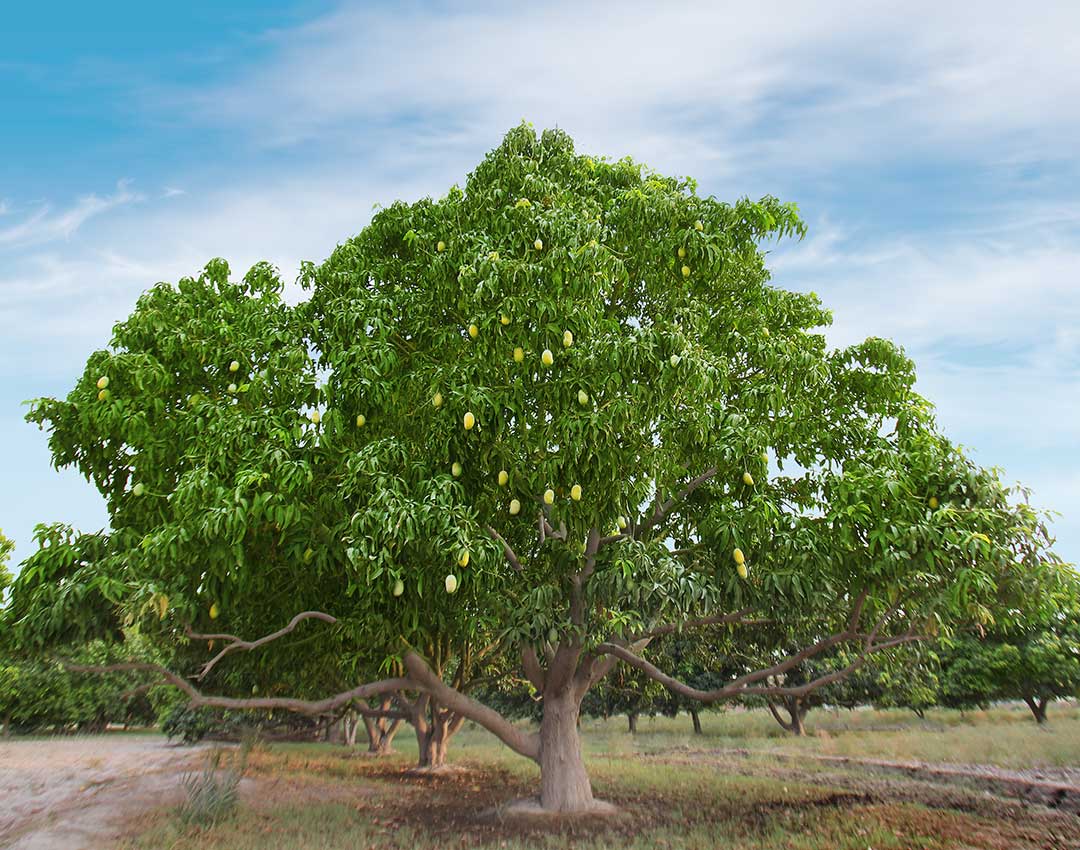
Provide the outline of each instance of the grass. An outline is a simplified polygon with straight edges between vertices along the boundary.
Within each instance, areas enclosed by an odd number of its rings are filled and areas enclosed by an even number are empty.
[[[624,814],[601,821],[571,820],[539,826],[501,820],[495,806],[536,792],[537,768],[499,745],[484,731],[466,727],[451,743],[451,760],[463,772],[423,779],[406,773],[415,760],[414,738],[405,730],[395,742],[399,754],[373,761],[337,745],[283,744],[256,747],[248,756],[247,769],[258,791],[248,794],[235,816],[209,830],[186,829],[172,811],[151,812],[134,824],[124,850],[248,850],[297,850],[301,848],[446,848],[450,847],[533,848],[692,848],[712,846],[795,850],[987,848],[1080,846],[1080,823],[1070,816],[1041,814],[962,789],[942,795],[903,778],[883,779],[853,770],[777,761],[772,751],[851,755],[906,760],[987,763],[1016,767],[1080,765],[1080,707],[1058,705],[1048,729],[1041,729],[1021,711],[1008,707],[973,713],[934,712],[922,720],[901,712],[813,712],[808,718],[809,736],[799,740],[782,731],[765,712],[729,711],[703,714],[704,735],[693,735],[688,717],[642,719],[637,736],[626,733],[625,718],[585,723],[584,742],[596,796],[615,802]],[[751,758],[730,759],[709,750],[750,749]],[[695,749],[702,760],[679,759]]]
[[[993,765],[1012,769],[1080,766],[1080,706],[1076,703],[1053,703],[1049,723],[1040,729],[1025,706],[999,706],[986,711],[966,712],[935,710],[920,719],[909,712],[861,710],[816,710],[807,715],[807,736],[797,738],[780,728],[767,712],[734,710],[702,714],[703,735],[692,735],[688,718],[641,718],[637,737],[627,735],[625,717],[587,724],[585,745],[591,752],[652,752],[676,748],[701,749],[744,749],[906,761]]]

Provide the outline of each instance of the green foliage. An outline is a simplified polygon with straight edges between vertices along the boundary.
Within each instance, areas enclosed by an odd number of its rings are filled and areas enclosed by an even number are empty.
[[[187,796],[176,812],[180,821],[186,828],[208,829],[217,825],[235,813],[239,800],[239,783],[246,769],[247,760],[253,744],[253,739],[246,739],[238,754],[230,760],[222,749],[216,748],[209,754],[202,772],[186,774],[181,781]]]
[[[948,643],[942,650],[941,701],[944,705],[962,708],[985,707],[994,701],[1021,699],[1045,706],[1046,702],[1080,695],[1080,631],[1075,610],[1041,625],[1032,625],[1025,629],[995,630],[983,636],[965,636]]]
[[[480,662],[516,667],[523,647],[584,650],[667,624],[750,606],[777,623],[732,658],[734,666],[769,659],[845,626],[856,598],[865,597],[865,617],[890,633],[950,631],[965,624],[1019,621],[1051,599],[1058,568],[1042,518],[937,431],[928,403],[914,392],[914,366],[899,347],[880,338],[829,351],[822,330],[831,317],[815,297],[771,284],[763,244],[805,232],[796,207],[771,197],[727,203],[698,195],[693,181],[657,175],[639,164],[578,155],[567,135],[521,125],[444,199],[392,204],[318,266],[306,263],[300,278],[311,299],[294,307],[283,301],[279,276],[263,263],[234,283],[223,260],[209,262],[201,276],[147,291],[64,400],[39,399],[27,418],[49,429],[54,464],[78,468],[107,498],[111,532],[86,535],[61,526],[39,530],[39,547],[17,578],[8,622],[28,648],[93,636],[114,638],[132,624],[184,666],[206,659],[204,644],[186,640],[185,631],[257,635],[309,608],[338,616],[334,629],[313,625],[266,652],[239,657],[207,684],[222,691],[309,694],[397,668],[403,647],[418,648],[445,678],[463,686]],[[750,573],[741,578],[732,557],[743,550]]]
[[[7,563],[11,554],[14,550],[14,542],[3,535],[2,531],[0,531],[0,606],[1,608],[6,594],[6,591],[12,580],[12,576],[10,572],[7,568]]]
[[[60,662],[42,659],[20,659],[0,657],[0,722],[8,722],[15,731],[24,733],[50,731],[102,731],[108,723],[151,725],[155,719],[154,701],[137,689],[148,680],[145,675],[117,673],[105,676],[67,671]],[[69,658],[77,664],[106,664],[126,657],[128,653],[98,642],[92,642],[71,652]]]
[[[179,738],[184,744],[190,745],[200,742],[211,732],[222,728],[222,724],[215,712],[205,708],[194,708],[184,703],[177,703],[170,708],[161,721],[161,732],[171,740]]]

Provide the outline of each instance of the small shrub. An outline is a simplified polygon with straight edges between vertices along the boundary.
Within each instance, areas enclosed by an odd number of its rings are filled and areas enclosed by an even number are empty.
[[[239,784],[246,769],[248,756],[255,743],[254,737],[246,736],[236,757],[229,765],[224,749],[216,748],[209,754],[206,764],[200,772],[186,774],[180,781],[188,796],[178,809],[178,817],[184,826],[190,828],[209,829],[232,815],[237,807]]]

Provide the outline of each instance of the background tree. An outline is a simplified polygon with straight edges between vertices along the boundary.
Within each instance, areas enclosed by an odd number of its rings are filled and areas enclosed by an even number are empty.
[[[880,339],[830,352],[819,329],[830,320],[816,297],[771,286],[761,243],[804,232],[795,207],[772,198],[727,204],[697,195],[693,181],[664,177],[628,160],[610,162],[576,154],[566,134],[521,126],[445,199],[389,206],[321,265],[303,268],[311,299],[293,310],[281,302],[279,278],[262,264],[235,285],[219,260],[198,279],[154,288],[116,330],[110,350],[96,353],[67,401],[40,400],[29,418],[50,428],[55,463],[79,467],[107,496],[112,532],[41,549],[16,587],[16,628],[30,642],[101,628],[94,608],[145,621],[146,632],[179,646],[188,631],[223,642],[226,649],[261,649],[267,641],[240,641],[299,615],[273,636],[287,648],[325,628],[366,660],[362,676],[387,676],[324,699],[216,697],[167,672],[196,704],[326,712],[390,692],[438,706],[438,725],[469,717],[541,767],[540,802],[546,810],[581,811],[594,806],[577,727],[582,700],[621,660],[687,698],[713,702],[750,696],[796,697],[843,677],[877,653],[920,637],[932,621],[991,617],[992,606],[1020,590],[1035,591],[1052,563],[1037,516],[1013,506],[994,474],[977,468],[935,431],[926,403],[913,393],[914,367],[898,348]],[[810,644],[708,690],[689,686],[650,663],[648,643],[665,635],[752,620],[757,612],[799,623]],[[540,732],[528,733],[469,695],[487,668],[515,664],[540,697]],[[842,646],[852,654],[849,666],[795,687],[768,680]]]
[[[15,732],[23,734],[33,733],[102,732],[111,724],[150,726],[157,720],[158,706],[147,694],[148,677],[144,674],[112,674],[107,676],[69,672],[59,661],[36,658],[19,658],[8,656],[0,658],[0,718],[3,722],[5,735]],[[83,665],[103,665],[128,659],[130,648],[123,650],[96,641],[69,651],[68,656]]]
[[[947,706],[959,708],[985,708],[997,700],[1023,700],[1039,724],[1046,722],[1048,704],[1055,699],[1074,698],[1080,694],[1080,630],[1075,612],[1068,612],[1040,626],[1032,626],[1024,629],[994,630],[982,636],[966,635],[947,643],[942,651],[942,665],[940,699]]]
[[[906,647],[892,654],[866,676],[854,677],[853,687],[857,689],[862,686],[868,702],[878,708],[902,708],[910,710],[920,718],[924,718],[925,712],[939,703],[940,684],[940,660],[935,641],[924,644]]]
[[[11,554],[14,550],[14,542],[3,535],[2,531],[0,531],[0,608],[2,608],[6,597],[6,591],[12,580],[12,575],[7,566]]]

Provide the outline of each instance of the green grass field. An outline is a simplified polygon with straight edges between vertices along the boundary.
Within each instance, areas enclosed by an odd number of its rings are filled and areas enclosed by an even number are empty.
[[[1003,708],[974,713],[934,712],[922,720],[900,712],[815,712],[808,717],[809,736],[797,740],[778,728],[765,712],[734,711],[703,714],[704,735],[693,735],[688,718],[641,720],[637,736],[627,733],[624,718],[586,723],[583,732],[596,795],[618,804],[623,814],[603,820],[575,820],[539,825],[501,818],[497,805],[535,793],[537,770],[478,729],[466,728],[452,742],[450,761],[461,770],[442,776],[419,777],[409,773],[416,747],[407,730],[397,738],[397,755],[375,761],[330,744],[278,744],[258,747],[250,756],[246,797],[234,816],[209,830],[185,830],[170,808],[150,813],[132,825],[126,850],[179,849],[410,848],[482,847],[505,848],[794,848],[801,850],[948,848],[1080,847],[1080,821],[1077,816],[1036,811],[965,788],[937,789],[922,783],[809,761],[777,760],[775,752],[1000,765],[1015,768],[1080,766],[1080,707],[1058,705],[1049,726],[1041,729],[1019,709]],[[731,749],[751,750],[747,756],[712,752]]]

